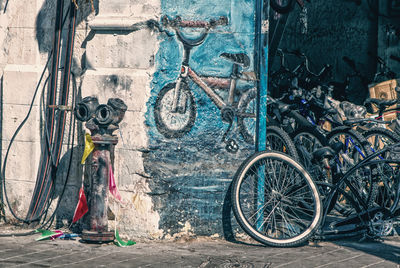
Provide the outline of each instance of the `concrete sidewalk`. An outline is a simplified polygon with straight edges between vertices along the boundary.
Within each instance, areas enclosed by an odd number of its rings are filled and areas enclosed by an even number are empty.
[[[398,237],[382,242],[361,242],[349,240],[345,241],[323,242],[316,244],[295,248],[270,248],[258,244],[234,243],[220,239],[200,238],[189,241],[161,242],[139,242],[133,246],[125,248],[120,248],[112,244],[99,245],[82,243],[78,240],[72,241],[58,239],[54,241],[34,241],[39,235],[24,237],[0,238],[0,267],[142,267],[277,267],[400,267],[400,238]]]

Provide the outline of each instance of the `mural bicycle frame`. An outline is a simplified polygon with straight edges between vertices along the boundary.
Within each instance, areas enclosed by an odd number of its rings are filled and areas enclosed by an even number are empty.
[[[180,69],[180,74],[176,81],[168,84],[162,88],[158,95],[155,103],[154,112],[155,123],[158,130],[161,134],[167,138],[180,138],[190,131],[194,125],[197,111],[195,100],[193,95],[189,86],[189,79],[191,80],[202,89],[218,108],[221,112],[221,117],[224,122],[228,122],[229,126],[222,139],[227,145],[227,150],[235,153],[238,149],[237,141],[226,139],[227,135],[231,128],[236,117],[239,131],[246,142],[252,144],[254,143],[255,106],[256,88],[254,87],[242,92],[237,89],[237,82],[239,79],[249,81],[256,81],[254,73],[250,73],[242,72],[242,69],[250,67],[250,59],[245,53],[223,53],[219,56],[234,63],[233,64],[232,71],[229,78],[199,76],[189,65],[191,49],[202,44],[205,40],[210,30],[219,25],[227,25],[228,21],[226,17],[222,17],[217,20],[203,21],[184,21],[177,17],[173,20],[169,20],[168,17],[163,17],[163,25],[172,27],[176,33],[177,39],[184,45],[183,58]],[[180,30],[183,28],[200,28],[204,29],[200,36],[194,39],[187,38]],[[216,91],[217,88],[221,90],[228,90],[228,97],[222,98]],[[246,111],[250,101],[253,102],[253,109]]]

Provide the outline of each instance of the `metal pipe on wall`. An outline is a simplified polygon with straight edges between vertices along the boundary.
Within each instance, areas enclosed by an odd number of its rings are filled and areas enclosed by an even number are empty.
[[[0,81],[0,152],[4,151],[3,150],[2,144],[3,136],[2,137],[3,129],[3,83],[3,77],[5,76],[1,76]],[[3,195],[3,189],[2,180],[0,180],[0,214],[4,221],[6,220],[5,217],[5,211]],[[2,153],[0,153],[0,170],[2,170]]]
[[[256,128],[256,151],[261,151],[266,149],[266,134],[267,96],[268,54],[268,28],[269,22],[268,18],[269,10],[269,1],[260,0],[256,0],[255,15],[255,35],[254,68],[258,78],[257,85],[257,105]]]

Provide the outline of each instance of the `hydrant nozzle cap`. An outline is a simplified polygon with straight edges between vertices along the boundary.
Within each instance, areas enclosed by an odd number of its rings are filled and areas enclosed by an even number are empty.
[[[127,110],[127,106],[123,101],[122,99],[118,98],[110,98],[107,103],[110,106],[116,110],[120,110],[124,112]]]

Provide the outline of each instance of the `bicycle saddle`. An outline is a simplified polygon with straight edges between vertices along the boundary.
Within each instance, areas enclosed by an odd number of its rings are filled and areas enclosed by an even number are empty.
[[[250,59],[246,54],[242,53],[235,53],[237,54],[229,53],[223,53],[219,56],[231,61],[232,61],[237,64],[241,65],[245,68],[249,67],[250,65]]]
[[[345,148],[344,144],[342,142],[338,141],[339,142],[330,143],[329,147],[330,145],[330,147],[333,151],[334,152],[337,154],[342,150],[346,149]]]
[[[327,146],[321,148],[316,150],[312,153],[313,159],[319,161],[325,158],[326,158],[330,159],[334,157],[335,153],[335,151],[331,148]]]

